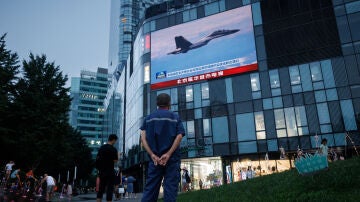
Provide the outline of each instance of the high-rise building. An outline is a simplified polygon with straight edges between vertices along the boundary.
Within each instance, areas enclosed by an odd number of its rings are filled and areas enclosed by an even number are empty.
[[[126,89],[124,104],[125,134],[123,166],[126,171],[138,174],[145,171],[149,158],[145,151],[141,149],[139,130],[144,117],[156,109],[156,96],[160,93],[168,93],[172,98],[171,109],[179,114],[185,126],[186,134],[181,143],[182,166],[189,168],[195,190],[200,179],[210,187],[245,179],[241,175],[248,170],[252,171],[252,176],[264,175],[293,168],[298,149],[315,153],[322,139],[326,138],[329,146],[338,155],[350,156],[355,153],[353,148],[360,145],[359,125],[360,117],[360,1],[314,0],[216,0],[199,1],[181,0],[164,11],[162,6],[151,7],[147,17],[139,28],[133,43],[131,64],[126,67],[124,89]]]
[[[159,4],[157,3],[166,2],[163,0],[111,0],[110,32],[109,49],[109,61],[108,59],[109,72],[113,72],[117,68],[124,66],[125,65],[131,51],[132,45],[133,40],[139,26],[145,16],[145,10],[152,5]]]
[[[98,68],[97,72],[85,71],[86,70],[81,71],[80,77],[73,77],[71,81],[71,86],[70,95],[72,99],[71,106],[70,119],[70,123],[73,128],[77,129],[86,140],[88,144],[93,150],[93,157],[95,157],[97,150],[103,143],[107,141],[107,137],[104,133],[104,123],[103,125],[105,112],[104,107],[104,102],[111,78],[111,74],[108,74],[108,70],[104,68]]]

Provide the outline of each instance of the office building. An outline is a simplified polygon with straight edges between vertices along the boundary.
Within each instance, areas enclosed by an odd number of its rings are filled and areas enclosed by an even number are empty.
[[[107,136],[103,133],[104,125],[104,116],[105,112],[104,107],[104,100],[106,96],[107,90],[110,82],[111,76],[106,69],[102,68],[98,68],[97,72],[85,71],[86,70],[81,71],[80,77],[73,77],[71,81],[71,86],[70,95],[72,99],[71,105],[70,118],[70,122],[71,126],[81,132],[81,134],[86,140],[89,146],[93,149],[92,154],[94,158],[97,153],[97,150],[102,144],[107,142]]]
[[[354,154],[353,146],[360,146],[358,119],[360,112],[360,1],[324,0],[214,0],[211,1],[174,1],[174,6],[167,6],[165,10],[159,5],[149,8],[146,18],[135,37],[130,63],[125,69],[125,134],[123,167],[127,171],[144,176],[149,159],[145,151],[141,148],[139,130],[144,117],[156,109],[156,96],[160,93],[167,93],[172,97],[171,109],[179,114],[185,126],[186,134],[181,143],[182,165],[189,169],[195,190],[201,178],[206,188],[243,180],[242,173],[251,169],[255,177],[293,168],[297,150],[315,152],[323,138],[327,138],[328,144],[338,155],[350,156]]]

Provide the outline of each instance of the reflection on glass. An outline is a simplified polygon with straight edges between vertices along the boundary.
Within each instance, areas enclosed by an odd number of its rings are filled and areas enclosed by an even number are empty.
[[[295,107],[295,111],[296,117],[297,126],[307,126],[307,119],[306,115],[305,108],[304,106],[297,106],[299,107]]]
[[[187,121],[187,137],[190,138],[194,138],[195,136],[194,121]]]
[[[263,113],[263,112],[256,112],[254,113],[255,117],[256,131],[260,131],[265,130],[264,118]]]
[[[209,99],[209,88],[208,83],[202,83],[201,86],[201,95],[202,99]]]
[[[210,123],[210,119],[203,119],[203,126],[204,136],[211,136],[211,130]]]
[[[279,88],[280,86],[280,81],[279,76],[277,68],[276,70],[273,70],[269,71],[269,75],[270,79],[271,88]]]
[[[297,85],[301,83],[300,73],[298,67],[299,66],[291,66],[290,68],[289,66],[289,71],[291,83],[291,85]]]
[[[310,64],[311,76],[313,82],[318,81],[324,80],[323,79],[321,71],[320,64],[319,62],[314,62],[316,63],[312,63]]]
[[[186,87],[186,102],[192,102],[193,100],[193,86],[191,85],[187,86]]]
[[[297,135],[297,127],[295,117],[294,108],[292,107],[288,108],[285,108],[284,110],[286,123],[287,127],[287,131],[288,137],[298,136]]]
[[[285,128],[285,124],[284,113],[283,109],[276,109],[278,110],[274,110],[275,121],[276,127],[277,129],[284,128]]]
[[[254,74],[250,74],[251,82],[251,87],[253,92],[255,91],[259,91],[261,90],[259,77],[259,73],[252,73]]]

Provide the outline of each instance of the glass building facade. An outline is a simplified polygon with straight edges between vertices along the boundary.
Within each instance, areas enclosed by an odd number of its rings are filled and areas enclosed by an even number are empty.
[[[360,1],[342,0],[216,0],[214,1],[200,1],[193,4],[183,1],[183,5],[176,9],[147,18],[139,29],[133,44],[133,51],[125,72],[125,80],[126,98],[124,103],[125,113],[124,153],[123,166],[130,172],[141,173],[144,177],[148,158],[140,143],[139,128],[144,117],[156,109],[156,96],[160,93],[168,93],[172,97],[171,109],[179,114],[185,126],[186,134],[181,143],[182,165],[188,168],[193,179],[193,188],[198,190],[197,183],[201,178],[206,188],[245,179],[244,175],[256,176],[264,175],[292,168],[296,151],[300,148],[306,151],[316,151],[322,138],[326,138],[329,146],[341,155],[351,155],[351,147],[360,145],[358,122],[360,110]],[[173,75],[181,75],[174,80],[170,80],[172,63],[158,62],[158,38],[162,32],[172,34],[177,29],[184,33],[196,34],[190,29],[185,29],[188,24],[197,25],[193,30],[200,30],[204,27],[201,23],[237,12],[240,17],[248,9],[250,16],[244,16],[247,20],[238,22],[251,22],[250,32],[246,41],[255,41],[245,45],[256,51],[242,53],[248,56],[255,56],[255,60],[240,68],[226,68],[206,73],[207,64],[187,69],[183,73],[181,68]],[[182,57],[187,54],[193,56],[174,64],[179,66],[190,61],[200,61],[204,58],[196,57],[196,51],[207,50],[201,57],[208,57],[210,62],[219,55],[228,56],[232,50],[245,44],[227,43],[226,40],[235,40],[235,34],[239,30],[217,39],[210,39],[203,47],[191,49],[192,45],[175,47],[172,42],[168,46],[173,48],[172,52],[163,52],[166,57]],[[219,46],[210,49],[216,40],[222,40],[227,49],[221,50]],[[215,61],[216,67],[230,64],[229,60]],[[230,17],[228,21],[215,22],[225,26],[234,18]],[[208,39],[210,35],[205,35],[199,31],[199,35]],[[166,67],[164,71],[156,69],[162,65]],[[169,80],[157,83],[164,78]]]
[[[70,121],[71,126],[81,132],[81,134],[86,140],[92,151],[93,159],[97,153],[97,149],[105,142],[107,142],[107,138],[104,133],[104,116],[105,112],[104,107],[104,101],[107,91],[111,77],[108,73],[107,69],[102,68],[98,68],[97,72],[81,71],[80,77],[73,77],[71,81],[71,85],[70,96],[72,100],[71,104]]]

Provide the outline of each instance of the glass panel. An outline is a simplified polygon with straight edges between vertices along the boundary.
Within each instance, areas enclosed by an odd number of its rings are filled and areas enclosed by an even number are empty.
[[[199,119],[202,118],[202,109],[201,108],[197,108],[197,110],[196,108],[194,112],[195,114],[195,119]]]
[[[206,4],[205,7],[205,16],[208,16],[219,12],[219,7],[218,2],[213,2],[215,3]]]
[[[360,1],[357,1],[353,2],[345,4],[346,10],[347,13],[349,14],[353,13],[358,12],[360,11]]]
[[[281,130],[277,130],[277,137],[279,138],[283,137],[287,137],[287,134],[285,129],[279,129]]]
[[[297,135],[297,128],[295,118],[294,108],[292,107],[288,108],[285,108],[284,110],[285,114],[285,118],[287,127],[287,131],[288,137],[298,136]]]
[[[260,91],[261,89],[260,84],[259,73],[252,73],[254,74],[250,74],[251,81],[251,85],[252,91]]]
[[[194,108],[198,108],[202,106],[201,101],[202,101],[201,96],[202,98],[202,93],[200,84],[195,84],[193,85],[194,97]]]
[[[324,78],[325,87],[327,88],[331,88],[335,87],[335,82],[333,73],[332,68],[331,61],[329,60],[323,60],[325,61],[321,61],[321,65]]]
[[[266,99],[263,99],[263,106],[265,110],[274,108],[272,106],[272,99],[270,98]]]
[[[292,93],[298,93],[302,92],[302,88],[301,85],[295,85],[293,86],[292,87]]]
[[[317,103],[324,102],[326,101],[326,96],[325,91],[321,90],[323,91],[315,91],[315,99]]]
[[[225,81],[226,87],[227,103],[233,103],[233,95],[232,82],[231,78],[226,78]]]
[[[279,88],[280,86],[280,81],[278,73],[278,72],[277,68],[276,70],[273,70],[269,71],[270,82],[271,88]]]
[[[282,108],[283,106],[282,97],[277,97],[273,98],[273,108]]]
[[[266,136],[265,131],[261,131],[256,133],[257,134],[257,138],[258,140],[262,139],[266,139]]]
[[[354,112],[353,105],[351,100],[342,100],[340,101],[341,109],[345,126],[345,130],[357,130],[357,129]]]
[[[323,79],[321,71],[320,64],[319,62],[315,62],[310,64],[311,76],[313,82],[318,81],[322,81]]]
[[[260,131],[265,130],[264,118],[263,113],[264,112],[256,112],[254,113],[255,119],[256,131]]]
[[[229,141],[228,122],[227,117],[218,117],[212,119],[212,124],[213,138],[213,142],[216,143],[224,143],[229,142]]]
[[[186,87],[186,102],[192,102],[193,100],[193,86],[191,85],[187,86]]]
[[[188,142],[188,148],[195,148],[195,139],[189,139]],[[192,149],[189,149],[188,153],[188,157],[195,157],[196,155],[196,150]]]
[[[273,96],[277,96],[281,95],[281,88],[277,88],[275,89],[271,89],[272,95]]]
[[[320,125],[321,133],[331,133],[332,131],[331,125],[330,124],[326,124],[324,125]]]
[[[301,84],[300,76],[300,72],[299,71],[298,66],[293,66],[289,67],[290,80],[292,86],[293,85]]]
[[[209,99],[209,87],[208,83],[202,83],[201,86],[201,95],[202,99]]]
[[[197,9],[195,8],[193,9],[191,9],[190,12],[190,20],[194,20],[197,19]]]
[[[283,109],[276,109],[278,110],[274,110],[275,121],[276,127],[277,129],[281,128],[285,128],[286,127],[285,124],[284,113]]]
[[[336,89],[330,89],[326,90],[326,92],[327,100],[330,101],[338,100],[338,97]]]
[[[322,104],[317,104],[317,108],[319,120],[319,123],[322,124],[330,123],[330,119],[327,103],[320,103]]]
[[[195,134],[194,121],[187,121],[187,138],[194,138],[195,136]]]
[[[269,140],[267,141],[268,147],[268,151],[278,151],[278,147],[277,140],[275,139],[271,139],[273,140]]]
[[[300,65],[299,68],[301,77],[300,77],[302,85],[303,91],[310,91],[314,88],[312,88],[311,76],[309,68],[309,65],[307,64],[303,64],[305,65]]]
[[[257,145],[256,141],[251,141],[253,142],[240,142],[239,145],[239,152],[240,154],[249,153],[256,153],[257,151]]]
[[[258,2],[253,4],[252,3],[252,8],[253,20],[254,26],[259,25],[263,24],[262,23],[262,18],[261,14],[260,3]]]
[[[307,126],[307,120],[305,108],[304,106],[301,106],[293,108],[295,109],[296,118],[297,126]]]
[[[170,93],[171,93],[170,97],[171,95],[171,104],[177,104],[178,102],[178,89],[176,88],[172,88]]]
[[[203,126],[204,136],[211,136],[211,132],[210,119],[203,119]]]
[[[253,113],[247,113],[245,114],[240,114],[236,115],[237,128],[238,136],[238,141],[251,140],[256,140],[255,133],[254,117]]]
[[[342,146],[346,145],[345,136],[345,134],[343,133],[336,133],[338,134],[334,134],[335,145],[338,146]]]
[[[255,99],[260,99],[261,97],[261,91],[256,91],[258,92],[253,92],[252,94],[252,98]]]
[[[299,136],[306,135],[310,134],[309,133],[308,127],[298,127],[298,130]]]

